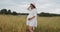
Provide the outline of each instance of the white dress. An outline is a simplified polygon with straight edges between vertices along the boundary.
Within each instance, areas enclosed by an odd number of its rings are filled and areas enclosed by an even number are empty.
[[[32,9],[34,10],[28,11],[30,12],[28,16],[27,15],[27,25],[30,26],[37,27],[37,13],[36,9]],[[34,16],[36,17],[31,20],[28,20],[28,18],[34,17],[32,16]]]

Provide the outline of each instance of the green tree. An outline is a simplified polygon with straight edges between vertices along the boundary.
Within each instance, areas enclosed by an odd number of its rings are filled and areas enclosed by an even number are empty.
[[[6,12],[9,14],[11,14],[11,10],[10,9]]]
[[[13,10],[12,15],[16,15],[18,14],[14,11]]]
[[[1,14],[7,14],[7,9],[1,9]]]

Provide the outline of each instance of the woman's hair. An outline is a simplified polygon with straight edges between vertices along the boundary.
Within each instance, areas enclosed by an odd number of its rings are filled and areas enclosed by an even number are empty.
[[[36,8],[34,4],[31,3],[30,6],[31,4],[33,8]]]
[[[26,9],[29,10],[29,8],[33,9],[31,8],[36,8],[34,4],[31,3],[29,7]]]

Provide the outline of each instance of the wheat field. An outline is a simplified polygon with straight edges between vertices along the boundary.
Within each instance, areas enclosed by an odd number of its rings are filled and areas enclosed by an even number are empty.
[[[19,15],[15,16],[11,15],[0,15],[0,32],[26,32],[27,27],[26,24],[26,17],[28,16],[24,15]],[[37,17],[38,21],[38,25],[36,29],[35,28],[34,32],[60,32],[60,17],[56,16],[57,17],[41,17],[39,16]]]

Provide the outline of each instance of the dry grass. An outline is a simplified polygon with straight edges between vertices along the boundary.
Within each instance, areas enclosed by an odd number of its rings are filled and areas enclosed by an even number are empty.
[[[22,15],[16,16],[11,15],[7,15],[3,16],[5,15],[0,15],[0,32],[26,32],[26,16]],[[35,30],[35,32],[40,32],[38,31],[43,32],[60,32],[60,24],[59,26],[60,22],[60,17],[39,17],[38,15],[38,26]]]

